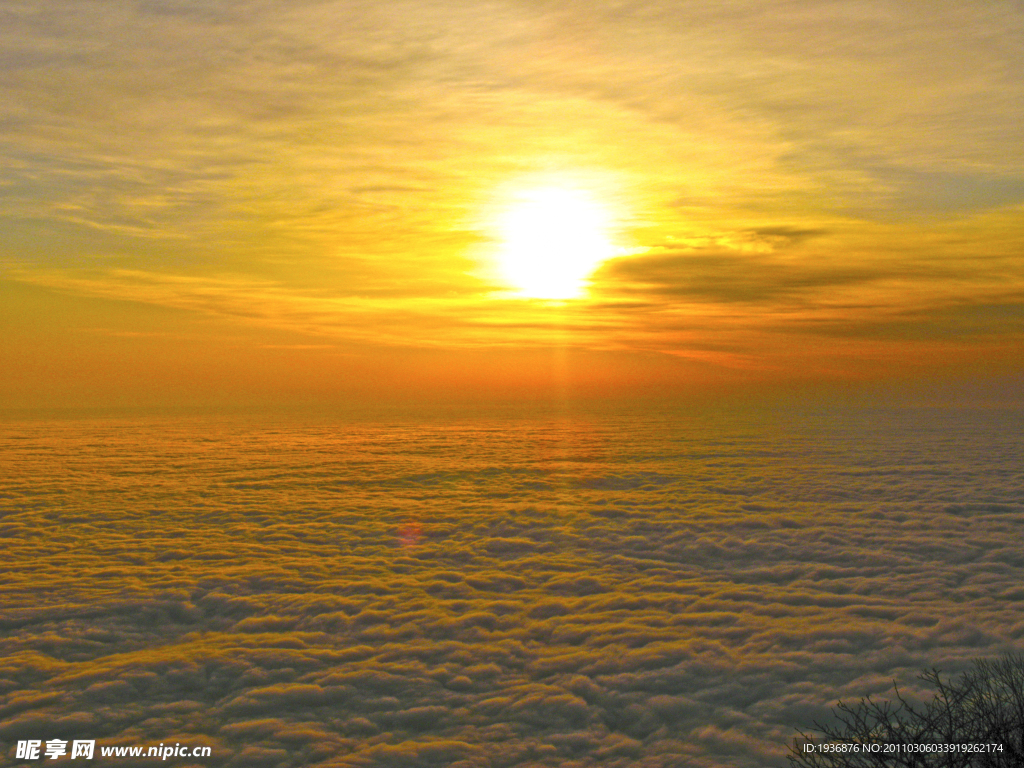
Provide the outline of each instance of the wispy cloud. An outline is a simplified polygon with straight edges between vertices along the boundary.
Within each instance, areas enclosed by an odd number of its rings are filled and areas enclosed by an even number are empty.
[[[4,4],[1,116],[4,126],[0,183],[7,277],[85,295],[142,301],[368,343],[430,345],[525,345],[552,340],[548,325],[579,346],[655,349],[686,355],[710,345],[740,356],[774,346],[757,334],[779,331],[856,338],[925,336],[969,343],[972,334],[1016,340],[1022,275],[1019,257],[1024,182],[1022,16],[1014,3],[937,7],[926,15],[887,0],[864,0],[839,6],[808,0],[769,7],[738,0],[707,5],[652,3],[565,4],[400,2],[158,3],[137,1],[110,6]],[[595,277],[591,300],[552,311],[504,297],[488,264],[495,247],[487,219],[502,191],[541,175],[592,181],[617,212],[626,256],[608,263]]]

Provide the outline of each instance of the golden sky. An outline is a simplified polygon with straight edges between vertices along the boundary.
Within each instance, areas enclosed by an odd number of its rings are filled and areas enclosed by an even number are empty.
[[[271,402],[423,391],[518,392],[565,382],[622,392],[637,387],[700,389],[735,381],[852,380],[1014,373],[1024,347],[1024,14],[1018,2],[932,3],[796,1],[388,2],[165,0],[19,2],[0,1],[0,334],[0,359],[8,359],[0,399],[13,406],[261,400]],[[568,289],[550,287],[570,250],[582,264]],[[532,288],[515,281],[525,262],[531,264]]]

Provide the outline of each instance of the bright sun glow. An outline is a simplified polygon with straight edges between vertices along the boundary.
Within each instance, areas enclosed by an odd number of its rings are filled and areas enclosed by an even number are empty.
[[[499,264],[503,277],[524,296],[546,299],[571,299],[582,295],[586,279],[601,262],[615,255],[617,250],[609,239],[610,218],[603,207],[582,191],[568,188],[544,187],[522,192],[499,220],[501,242]]]

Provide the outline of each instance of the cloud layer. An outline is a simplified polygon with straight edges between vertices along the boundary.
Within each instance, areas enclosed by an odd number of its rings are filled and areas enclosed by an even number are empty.
[[[1003,413],[875,413],[868,419],[810,418],[801,425],[741,417],[521,419],[405,423],[196,420],[9,422],[4,425],[0,531],[7,551],[3,592],[0,738],[7,747],[20,738],[96,738],[106,744],[200,743],[213,747],[212,766],[779,766],[796,728],[808,728],[837,699],[885,693],[893,676],[913,692],[916,671],[935,664],[952,673],[976,658],[1019,648],[1023,638],[1019,422]]]

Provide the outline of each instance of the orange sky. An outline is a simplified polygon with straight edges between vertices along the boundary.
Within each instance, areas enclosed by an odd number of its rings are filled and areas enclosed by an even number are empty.
[[[1017,375],[1024,344],[1024,14],[1017,3],[934,3],[927,14],[898,2],[545,3],[541,2],[137,2],[6,2],[2,10],[0,269],[0,402],[6,407],[327,402],[433,393],[437,397],[535,396],[538,392],[653,393],[708,391],[743,383],[902,381]],[[537,299],[511,282],[508,260],[535,258],[542,282],[574,245],[597,263],[572,299]],[[516,212],[528,200],[546,200],[546,228],[514,237],[508,227],[540,227]],[[574,227],[559,194],[592,206]]]

